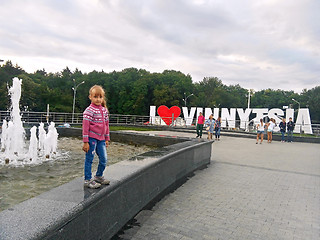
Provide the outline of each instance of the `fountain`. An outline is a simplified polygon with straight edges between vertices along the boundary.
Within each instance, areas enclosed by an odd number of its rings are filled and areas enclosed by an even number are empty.
[[[22,121],[19,107],[19,103],[21,96],[21,88],[22,80],[15,77],[13,80],[13,85],[9,89],[9,94],[12,102],[10,110],[11,110],[9,123],[3,119],[1,139],[1,145],[0,164],[20,165],[41,163],[41,157],[49,158],[55,155],[56,153],[58,134],[54,124],[52,121],[48,128],[48,133],[47,135],[44,129],[44,124],[40,123],[38,130],[38,138],[37,135],[37,127],[33,126],[30,130],[30,140],[29,147],[26,154],[25,144],[26,146],[25,137],[25,132]]]
[[[82,140],[81,135],[78,137],[60,137],[57,142],[58,133],[52,121],[48,127],[48,132],[46,132],[44,123],[40,123],[39,126],[33,126],[30,130],[30,140],[26,140],[25,133],[22,123],[19,107],[19,103],[21,92],[21,80],[14,78],[12,87],[9,90],[12,103],[10,120],[3,120],[2,127],[0,157],[0,183],[1,187],[0,204],[0,212],[18,203],[40,194],[53,188],[70,181],[77,177],[83,176],[84,154],[82,147]],[[113,164],[151,150],[153,148],[146,146],[138,146],[115,142],[111,142],[108,148],[108,165]],[[93,169],[97,169],[98,161],[93,161]]]

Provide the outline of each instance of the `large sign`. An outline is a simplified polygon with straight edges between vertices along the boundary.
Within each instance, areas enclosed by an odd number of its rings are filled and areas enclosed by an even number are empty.
[[[265,108],[250,108],[246,109],[238,108],[229,108],[231,109],[224,108],[220,109],[218,108],[210,109],[212,108],[191,107],[190,110],[186,107],[182,107],[184,123],[187,126],[191,126],[194,120],[196,120],[201,112],[204,113],[205,118],[208,119],[211,113],[216,120],[221,115],[221,126],[226,128],[227,127],[231,129],[237,128],[236,127],[237,116],[240,122],[239,128],[243,129],[247,129],[249,124],[252,123],[257,124],[261,118],[263,119],[267,117],[270,118],[274,118],[277,124],[277,125],[281,122],[282,118],[286,118],[287,123],[290,117],[294,120],[294,109],[287,108],[284,113],[283,109],[275,108],[271,109]],[[309,110],[308,108],[299,108],[298,111],[297,118],[295,122],[295,127],[294,132],[299,134],[302,130],[305,133],[312,134],[311,120]],[[150,122],[155,125],[156,122],[156,106],[150,106]],[[252,113],[255,118],[249,119],[249,118]],[[164,119],[172,117],[168,115],[169,116],[164,117],[160,116]],[[178,117],[175,115],[171,116],[175,119]],[[275,131],[279,130],[278,126],[275,130]],[[166,124],[169,120],[165,120]],[[174,108],[179,108],[175,106]]]

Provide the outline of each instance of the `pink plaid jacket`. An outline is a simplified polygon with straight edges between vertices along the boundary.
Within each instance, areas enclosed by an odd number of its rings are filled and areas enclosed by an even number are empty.
[[[98,106],[91,103],[90,106],[87,107],[83,113],[83,125],[82,130],[83,138],[83,142],[89,142],[89,137],[94,138],[98,140],[104,140],[109,141],[110,139],[109,126],[109,116],[108,111],[105,107],[101,106]]]

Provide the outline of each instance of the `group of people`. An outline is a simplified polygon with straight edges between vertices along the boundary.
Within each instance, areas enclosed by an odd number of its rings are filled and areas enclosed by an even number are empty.
[[[267,142],[270,143],[272,142],[272,138],[274,129],[276,125],[275,119],[271,118],[269,122],[265,124],[261,118],[260,121],[257,125],[257,139],[256,144],[258,144],[260,138],[260,144],[262,144],[264,136],[265,130],[267,133]],[[285,134],[287,130],[287,142],[292,142],[293,138],[294,122],[293,123],[291,116],[286,124],[286,120],[287,119],[283,118],[279,125],[280,130],[281,134],[281,142],[285,142]]]
[[[200,112],[198,117],[197,124],[197,134],[196,138],[200,137],[201,139],[202,137],[202,133],[204,125],[205,126],[208,133],[208,139],[212,139],[213,138],[213,134],[215,134],[215,139],[219,141],[220,139],[221,123],[221,119],[219,116],[216,120],[214,119],[212,113],[209,117],[209,119],[205,120],[205,118],[202,113],[203,112]]]
[[[82,148],[85,153],[84,174],[84,186],[91,188],[98,188],[102,185],[107,185],[111,182],[103,177],[103,173],[107,164],[107,153],[106,148],[108,147],[110,139],[109,130],[109,113],[106,105],[104,89],[98,85],[94,85],[89,91],[89,98],[91,103],[85,110],[83,114],[83,146]],[[208,133],[208,139],[212,139],[214,133],[216,140],[220,141],[221,122],[221,118],[219,117],[215,120],[212,113],[206,121],[205,118],[201,112],[199,113],[197,124],[197,138],[202,136],[203,127],[205,126]],[[272,134],[276,124],[275,120],[272,117],[269,122],[264,124],[262,118],[257,126],[257,145],[260,137],[260,144],[262,144],[264,132],[267,131],[268,143],[272,143]],[[292,142],[292,139],[294,124],[291,117],[287,124],[284,118],[279,125],[282,136],[281,141],[285,142],[285,134],[287,129],[287,142]],[[91,172],[93,159],[95,154],[97,154],[99,158],[98,170],[93,178]]]
[[[221,119],[219,116],[215,121],[212,114],[208,117],[210,118],[206,120],[201,111],[200,111],[197,121],[197,128],[196,126],[197,133],[196,138],[202,138],[203,127],[206,127],[206,131],[208,132],[208,139],[213,139],[213,135],[215,135],[215,139],[219,141],[220,139],[221,123]],[[268,123],[264,123],[262,118],[256,127],[257,131],[257,139],[256,144],[258,144],[260,138],[260,144],[262,144],[265,131],[267,134],[267,142],[270,143],[272,142],[273,132],[275,127],[277,126],[274,118],[271,118]],[[281,142],[285,142],[285,133],[287,133],[287,142],[292,142],[293,138],[294,123],[290,117],[288,123],[284,117],[279,125],[280,130],[281,134]]]

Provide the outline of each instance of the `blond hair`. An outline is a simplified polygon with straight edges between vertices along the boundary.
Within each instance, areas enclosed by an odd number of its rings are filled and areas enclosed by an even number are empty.
[[[98,85],[95,85],[91,87],[89,91],[89,96],[93,94],[93,92],[96,94],[98,94],[102,96],[103,100],[102,104],[101,105],[106,108],[107,107],[106,102],[105,96],[105,92],[102,86]]]

